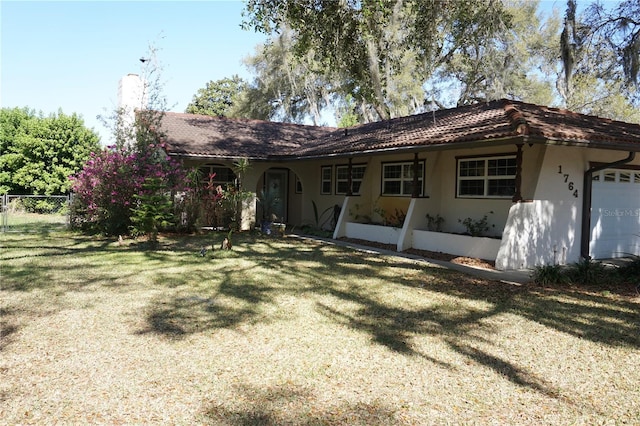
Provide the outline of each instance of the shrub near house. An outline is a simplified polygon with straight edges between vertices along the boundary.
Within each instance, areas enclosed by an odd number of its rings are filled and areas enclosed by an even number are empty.
[[[148,197],[174,193],[185,189],[185,174],[177,161],[167,158],[163,161],[150,161],[148,156],[113,147],[93,154],[81,172],[72,177],[72,189],[76,195],[72,207],[72,224],[77,227],[110,235],[128,234],[131,230],[133,210],[140,207]],[[157,183],[149,186],[149,180]]]

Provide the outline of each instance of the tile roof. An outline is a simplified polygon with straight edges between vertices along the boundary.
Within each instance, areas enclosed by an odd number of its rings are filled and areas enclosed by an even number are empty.
[[[500,100],[450,109],[435,111],[342,129],[251,120],[243,120],[175,113],[167,113],[162,122],[171,154],[188,156],[265,159],[300,158],[433,147],[453,147],[457,145],[480,144],[500,142],[553,143],[588,146],[612,149],[640,151],[640,125],[627,123],[580,114],[569,111],[508,100]]]
[[[234,158],[247,157],[253,159],[266,159],[273,156],[286,155],[296,152],[304,145],[314,140],[325,136],[336,129],[332,128],[255,120],[239,119],[180,113],[167,112],[162,120],[162,129],[164,133],[169,153],[175,155],[202,157]]]

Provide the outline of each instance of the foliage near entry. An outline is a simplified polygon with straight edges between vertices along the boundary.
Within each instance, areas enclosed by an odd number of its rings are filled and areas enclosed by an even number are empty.
[[[137,202],[132,211],[131,220],[132,224],[131,228],[134,235],[145,234],[153,245],[157,242],[157,236],[159,231],[174,225],[173,208],[171,195],[167,190],[166,184],[158,177],[147,177],[143,182],[140,193],[133,196]]]
[[[141,216],[145,201],[150,197],[167,195],[184,188],[184,174],[179,164],[167,158],[162,161],[153,161],[150,155],[141,154],[113,147],[92,156],[80,173],[72,178],[73,190],[76,195],[72,207],[72,224],[78,228],[97,231],[109,235],[128,234],[132,223],[131,219],[134,209],[138,209]],[[144,182],[151,178],[155,185],[144,188]]]
[[[544,265],[535,267],[532,274],[533,282],[540,285],[576,285],[585,287],[602,286],[615,288],[617,286],[631,285],[636,286],[636,290],[640,296],[640,257],[636,256],[629,257],[618,261],[619,265],[606,264],[601,261],[588,259],[583,259],[569,265]]]

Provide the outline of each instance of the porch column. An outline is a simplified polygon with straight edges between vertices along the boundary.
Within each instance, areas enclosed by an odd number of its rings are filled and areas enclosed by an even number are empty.
[[[352,203],[353,197],[345,197],[336,225],[333,235],[333,239],[338,239],[338,238],[347,236],[347,224],[349,220],[349,212]]]
[[[350,156],[348,161],[347,178],[347,189],[346,196],[352,196],[352,159]]]
[[[420,194],[419,182],[418,175],[419,166],[418,153],[414,153],[413,170],[413,185],[411,198],[419,198]]]
[[[517,202],[521,202],[523,199],[521,192],[522,176],[522,144],[517,144],[516,161],[515,187],[515,192],[512,198],[512,202],[516,203]]]

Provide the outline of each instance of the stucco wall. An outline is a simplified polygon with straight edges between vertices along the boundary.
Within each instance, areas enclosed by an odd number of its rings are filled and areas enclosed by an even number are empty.
[[[515,204],[510,209],[501,247],[496,262],[497,268],[506,269],[533,268],[538,265],[574,263],[580,259],[580,246],[582,219],[583,185],[583,177],[591,162],[612,162],[626,157],[627,153],[622,152],[558,146],[549,146],[545,148],[544,158],[541,163],[540,172],[532,202]],[[640,164],[638,160],[630,164]]]
[[[496,266],[501,269],[514,269],[529,268],[544,264],[563,264],[578,260],[580,252],[580,236],[583,176],[585,168],[584,150],[577,148],[567,147],[547,146],[532,201],[515,204],[511,207],[505,228],[501,247],[496,260]]]
[[[500,155],[515,152],[515,144],[495,147],[419,153],[419,160],[425,160],[425,194],[411,223],[411,229],[427,229],[427,213],[445,218],[443,230],[447,232],[465,232],[465,227],[458,221],[469,217],[478,220],[486,214],[492,226],[489,235],[503,236],[495,265],[501,269],[531,268],[543,264],[563,264],[578,261],[580,256],[580,232],[582,220],[583,176],[590,162],[612,162],[626,157],[627,152],[600,150],[561,146],[523,145],[523,167],[522,194],[525,201],[515,204],[509,199],[456,198],[456,158],[462,156]],[[335,165],[347,165],[348,159],[335,159],[309,160],[277,163],[253,162],[244,180],[245,188],[255,193],[259,192],[263,174],[268,168],[286,168],[290,170],[289,189],[289,213],[291,225],[316,224],[312,201],[316,203],[319,214],[335,205],[343,206],[345,195],[335,195]],[[358,157],[353,159],[353,164],[366,164],[367,168],[361,187],[361,195],[350,197],[344,221],[354,221],[356,215],[367,216],[374,221],[382,221],[373,210],[377,206],[392,214],[398,209],[407,213],[411,197],[381,196],[381,171],[383,162],[413,162],[413,153]],[[320,194],[322,166],[332,166],[332,194]],[[244,219],[245,225],[250,224],[255,216],[255,200],[250,200]],[[208,163],[232,165],[230,161],[185,162],[189,166]],[[302,194],[295,194],[295,174],[302,182]],[[629,164],[640,165],[640,157]]]
[[[499,236],[506,220],[511,203],[511,199],[456,199],[456,155],[480,155],[509,153],[515,151],[515,146],[510,145],[505,147],[468,150],[435,151],[419,153],[419,159],[425,161],[425,173],[424,196],[430,200],[421,214],[421,221],[417,227],[426,229],[427,223],[426,214],[445,216],[445,230],[451,232],[464,232],[466,228],[457,221],[470,217],[480,220],[486,213],[492,225],[492,234]],[[387,217],[395,215],[397,210],[406,213],[411,199],[409,196],[391,196],[381,195],[381,182],[382,164],[388,162],[413,162],[413,153],[359,157],[353,159],[354,164],[368,164],[359,196],[354,196],[350,206],[350,220],[365,221],[367,217],[374,222],[382,223],[382,218],[375,210],[385,210]],[[310,182],[315,191],[309,196],[305,190],[305,197],[313,197],[320,211],[334,204],[342,205],[345,195],[320,195],[320,166],[346,165],[347,161],[343,159],[305,162],[305,182]],[[335,174],[333,183],[335,188]]]
[[[299,222],[292,225],[316,225],[316,221],[313,206],[313,202],[317,206],[318,214],[323,216],[320,219],[321,224],[332,215],[331,211],[324,212],[335,205],[341,206],[344,199],[344,195],[334,195],[335,181],[335,171],[333,168],[332,190],[332,194],[321,194],[321,167],[326,166],[332,166],[346,164],[346,160],[339,161],[333,160],[304,160],[295,162],[291,162],[286,164],[291,170],[299,176],[303,187],[303,193],[300,195],[297,207],[300,210],[297,216]]]
[[[456,198],[457,157],[468,156],[501,155],[515,152],[515,145],[498,147],[489,147],[480,149],[452,150],[426,154],[428,159],[434,156],[434,161],[428,161],[427,165],[433,167],[433,175],[429,183],[431,192],[427,194],[434,200],[430,208],[432,216],[438,214],[445,219],[443,230],[447,232],[462,233],[466,231],[466,227],[460,222],[468,218],[475,220],[480,220],[486,215],[490,226],[489,235],[496,236],[501,236],[512,202],[510,198]],[[538,155],[535,150],[524,150],[523,155],[523,173],[535,172],[535,161]],[[528,187],[524,187],[523,194],[532,190]],[[427,229],[426,217],[422,229]],[[531,151],[534,155],[528,155]]]
[[[421,210],[417,223],[417,229],[427,229],[426,213],[434,216],[438,214],[445,218],[444,231],[460,233],[465,232],[467,228],[458,221],[469,217],[477,221],[486,214],[491,226],[490,235],[497,236],[501,235],[512,204],[511,199],[456,198],[456,156],[497,155],[515,152],[515,144],[506,146],[472,149],[424,152],[419,153],[419,159],[425,161],[425,174],[424,195],[430,201],[421,204]],[[367,167],[361,188],[361,194],[352,198],[349,210],[349,220],[364,222],[368,220],[381,223],[383,218],[374,210],[385,210],[387,217],[397,214],[395,209],[407,213],[411,197],[405,196],[381,196],[381,182],[382,164],[388,162],[413,162],[413,153],[400,154],[355,157],[353,164],[366,164]],[[343,206],[344,195],[335,195],[335,165],[347,165],[348,160],[343,158],[336,159],[308,160],[278,164],[277,167],[288,167],[299,176],[303,185],[303,194],[299,198],[300,224],[311,224],[315,222],[312,200],[316,203],[319,213],[335,205]],[[532,198],[544,149],[538,146],[525,146],[523,150],[523,172],[527,178],[523,180],[523,196]],[[321,170],[322,166],[331,166],[333,171],[332,194],[320,194],[321,182]]]

